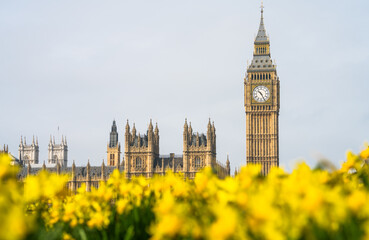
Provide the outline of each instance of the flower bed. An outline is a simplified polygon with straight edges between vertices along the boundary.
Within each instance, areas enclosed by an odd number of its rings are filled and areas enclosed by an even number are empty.
[[[101,184],[99,188],[87,193],[83,186],[75,194],[71,194],[65,189],[65,184],[69,177],[42,172],[36,176],[29,176],[23,184],[16,179],[17,168],[9,165],[10,159],[6,154],[0,155],[0,239],[278,239],[369,239],[369,167],[364,161],[369,158],[369,147],[357,155],[349,152],[346,161],[339,170],[331,171],[320,169],[311,170],[305,163],[300,163],[290,175],[277,167],[266,177],[259,176],[260,167],[250,165],[241,169],[237,176],[219,180],[209,168],[197,175],[194,181],[184,180],[181,175],[169,173],[165,177],[157,176],[151,179],[135,178],[129,181],[125,179],[124,174],[114,171],[107,182]]]

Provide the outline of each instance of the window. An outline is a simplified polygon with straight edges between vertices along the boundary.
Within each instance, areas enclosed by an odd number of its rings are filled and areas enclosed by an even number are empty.
[[[136,168],[142,168],[142,161],[140,157],[137,157],[136,160]]]
[[[195,167],[196,168],[200,168],[201,166],[201,161],[200,157],[196,157],[195,160],[195,165],[194,163]]]
[[[58,157],[59,156],[55,155],[53,157],[53,163],[57,163],[58,161]]]

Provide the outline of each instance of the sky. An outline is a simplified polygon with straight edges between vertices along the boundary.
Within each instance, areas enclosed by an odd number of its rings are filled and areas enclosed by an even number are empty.
[[[0,125],[0,146],[7,144],[11,153],[17,157],[20,137],[25,136],[30,144],[33,135],[38,137],[40,149],[40,162],[47,160],[47,145],[52,134],[59,143],[62,135],[67,137],[69,166],[74,159],[77,165],[86,165],[89,158],[91,165],[100,165],[105,156],[112,120],[117,120],[120,143],[124,147],[124,131],[126,122],[135,123],[138,132],[145,133],[151,119],[158,124],[160,135],[160,154],[183,153],[183,126],[186,117],[191,122],[195,132],[206,133],[208,118],[215,122],[217,137],[217,159],[224,164],[228,153],[232,169],[246,164],[245,112],[243,98],[243,83],[248,61],[252,60],[253,42],[260,23],[260,0],[237,0],[227,1],[213,0],[193,1],[159,0],[115,1],[75,0],[55,1],[20,1],[0,1],[0,99],[2,114]],[[271,42],[271,57],[276,61],[280,84],[281,103],[279,128],[280,166],[290,172],[298,161],[304,160],[313,168],[320,159],[327,159],[338,166],[344,161],[347,149],[358,152],[369,138],[369,76],[369,33],[366,29],[369,24],[369,2],[365,0],[343,1],[264,0],[264,23]]]

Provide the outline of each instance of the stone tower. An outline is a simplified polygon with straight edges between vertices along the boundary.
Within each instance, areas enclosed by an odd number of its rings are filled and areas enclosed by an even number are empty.
[[[110,137],[109,143],[107,147],[107,166],[114,166],[118,167],[120,164],[120,144],[118,141],[118,134],[117,130],[116,121],[114,120],[111,128]]]
[[[36,136],[36,142],[34,137],[33,137],[31,145],[27,145],[25,136],[24,139],[21,137],[21,139],[19,147],[19,160],[21,165],[25,166],[29,164],[38,164],[39,162],[39,149],[38,140]]]
[[[280,84],[275,65],[271,58],[270,51],[270,42],[265,30],[263,15],[263,4],[261,7],[261,19],[258,33],[254,42],[254,48],[253,59],[251,63],[247,68],[247,73],[244,82],[244,95],[246,118],[246,163],[260,164],[262,167],[262,174],[267,175],[271,167],[275,166],[279,166],[279,134],[278,134],[280,99]]]
[[[216,139],[215,128],[214,123],[211,125],[210,118],[207,127],[207,134],[193,133],[191,122],[188,127],[187,118],[185,121],[183,135],[183,172],[187,175],[184,177],[193,178],[198,171],[206,166],[210,166],[212,167],[216,165]]]
[[[150,120],[149,126],[146,134],[142,135],[136,133],[136,129],[134,123],[133,126],[132,131],[130,131],[130,127],[128,121],[127,121],[125,133],[125,143],[124,162],[125,166],[124,168],[127,178],[131,178],[133,176],[143,175],[149,178],[153,176],[154,170],[154,161],[159,158],[159,131],[156,123],[155,131],[153,128],[152,121]]]
[[[67,157],[68,153],[68,149],[66,137],[63,137],[62,135],[61,143],[59,144],[55,144],[55,137],[52,138],[50,135],[50,141],[48,147],[48,164],[55,164],[59,163],[61,167],[67,167],[67,163],[68,159]]]

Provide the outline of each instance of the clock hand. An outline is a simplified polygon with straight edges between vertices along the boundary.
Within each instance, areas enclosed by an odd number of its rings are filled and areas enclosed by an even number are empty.
[[[262,97],[265,102],[265,99],[263,95],[260,91],[258,91]]]

